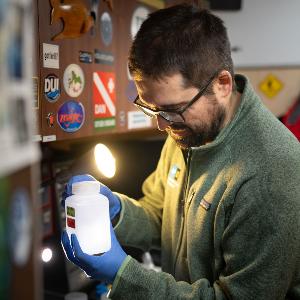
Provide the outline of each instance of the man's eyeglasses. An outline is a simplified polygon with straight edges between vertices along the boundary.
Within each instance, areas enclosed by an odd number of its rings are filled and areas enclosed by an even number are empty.
[[[201,88],[195,97],[182,107],[178,109],[177,109],[158,110],[150,108],[140,101],[139,95],[137,96],[133,103],[147,115],[151,117],[158,116],[162,117],[162,118],[171,123],[184,123],[185,121],[185,117],[184,119],[183,113],[197,101],[205,92],[208,87],[214,79],[216,76],[218,72],[216,72],[208,81],[203,88]]]

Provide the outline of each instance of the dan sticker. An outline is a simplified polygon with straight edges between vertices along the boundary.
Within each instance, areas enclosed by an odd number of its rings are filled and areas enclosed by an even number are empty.
[[[79,65],[75,64],[71,64],[65,69],[63,79],[64,87],[66,92],[69,96],[74,98],[79,96],[82,92],[84,88],[85,82],[85,80],[83,71]]]
[[[57,116],[57,122],[63,131],[68,132],[75,132],[79,130],[82,126],[84,122],[85,116],[85,111],[83,105],[79,102],[72,100],[70,100],[61,105],[58,111]]]

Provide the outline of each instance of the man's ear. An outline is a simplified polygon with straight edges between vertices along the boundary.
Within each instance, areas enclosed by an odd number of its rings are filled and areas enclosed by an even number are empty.
[[[224,70],[218,74],[217,81],[216,90],[218,94],[222,97],[227,97],[232,93],[233,83],[233,79],[231,75],[228,71]]]

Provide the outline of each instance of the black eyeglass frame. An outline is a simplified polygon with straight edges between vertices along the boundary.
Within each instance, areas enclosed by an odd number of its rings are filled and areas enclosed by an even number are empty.
[[[185,121],[185,117],[184,119],[183,113],[197,101],[205,92],[208,87],[212,82],[215,78],[217,76],[218,72],[216,72],[208,81],[190,101],[181,108],[173,110],[172,109],[160,110],[156,110],[148,107],[142,103],[136,101],[140,101],[139,95],[138,94],[133,103],[133,104],[141,110],[147,115],[151,117],[157,116],[159,115],[160,116],[167,121],[171,123],[184,123]],[[181,121],[173,121],[171,116],[170,118],[170,113],[179,116],[183,120]]]

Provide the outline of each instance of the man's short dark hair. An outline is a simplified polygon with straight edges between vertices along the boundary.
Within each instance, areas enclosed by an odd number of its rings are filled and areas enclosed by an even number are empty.
[[[205,9],[200,9],[193,5],[183,4],[152,12],[143,23],[134,40],[130,50],[128,66],[130,72],[134,78],[145,77],[158,80],[165,76],[169,76],[179,72],[183,77],[187,86],[201,87],[216,71],[227,70],[233,76],[234,74],[230,48],[230,43],[227,35],[227,31],[222,20]]]

